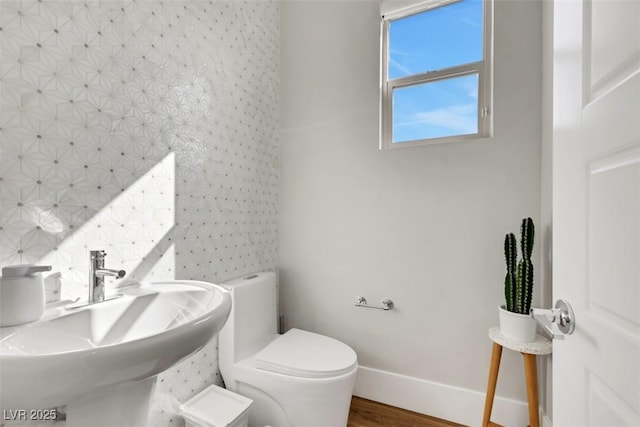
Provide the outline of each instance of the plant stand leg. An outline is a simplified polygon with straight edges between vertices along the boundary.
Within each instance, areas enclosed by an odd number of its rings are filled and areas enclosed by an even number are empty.
[[[526,381],[527,388],[528,404],[530,427],[539,427],[539,403],[538,398],[537,375],[536,356],[533,354],[522,353],[524,358]]]
[[[490,421],[492,409],[496,388],[500,364],[503,347],[500,345],[494,342],[492,352],[490,368],[486,394],[484,412],[482,426],[486,427],[490,425]]]

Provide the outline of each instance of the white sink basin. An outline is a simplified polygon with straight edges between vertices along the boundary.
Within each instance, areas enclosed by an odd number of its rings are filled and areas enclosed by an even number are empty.
[[[119,420],[106,420],[104,425],[116,422],[120,425],[140,425],[146,418],[149,403],[155,383],[155,376],[204,346],[223,327],[231,308],[231,297],[223,288],[209,283],[184,280],[134,285],[119,289],[123,297],[73,310],[62,307],[48,309],[41,320],[21,326],[0,328],[0,407],[4,409],[48,408],[67,405],[67,425],[81,425],[87,421],[84,417],[91,415],[91,425],[99,425],[95,418],[104,418],[107,411],[105,404],[118,404],[114,399],[124,404],[122,415],[124,424]],[[145,405],[144,414],[127,413],[126,405],[139,407]]]

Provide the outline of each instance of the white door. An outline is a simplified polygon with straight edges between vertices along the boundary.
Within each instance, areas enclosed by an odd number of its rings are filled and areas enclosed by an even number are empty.
[[[640,426],[640,0],[556,0],[554,7],[553,216],[553,299],[566,299],[572,304],[576,318],[575,333],[553,343],[553,427],[576,426]]]

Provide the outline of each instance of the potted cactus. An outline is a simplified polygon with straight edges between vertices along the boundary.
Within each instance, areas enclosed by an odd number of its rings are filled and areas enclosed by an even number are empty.
[[[521,226],[521,234],[520,245],[521,259],[517,261],[517,244],[515,235],[511,233],[505,234],[504,249],[506,264],[506,271],[504,287],[505,299],[505,304],[499,307],[500,327],[502,334],[516,341],[525,342],[534,341],[536,333],[536,322],[529,314],[531,306],[533,286],[533,266],[531,259],[534,242],[535,227],[531,218],[523,218]]]

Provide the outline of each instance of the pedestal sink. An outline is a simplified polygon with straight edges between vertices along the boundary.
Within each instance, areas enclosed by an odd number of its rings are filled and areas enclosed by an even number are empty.
[[[155,385],[156,375],[202,348],[224,325],[231,308],[231,297],[223,288],[209,283],[185,280],[131,285],[120,289],[120,298],[72,310],[62,307],[49,307],[40,321],[18,326],[0,328],[0,406],[4,413],[21,413],[8,411],[67,406],[67,426],[144,426],[148,424],[148,415]]]

